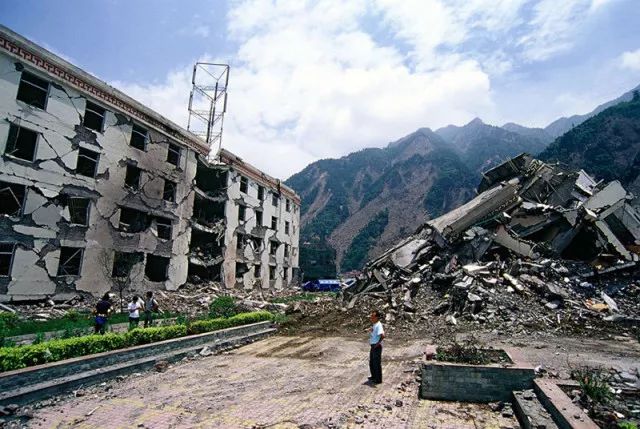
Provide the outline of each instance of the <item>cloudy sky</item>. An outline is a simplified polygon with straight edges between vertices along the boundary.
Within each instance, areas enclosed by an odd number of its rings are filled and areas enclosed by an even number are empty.
[[[194,61],[205,60],[229,63],[231,70],[223,146],[271,174],[285,178],[317,159],[341,156],[364,147],[382,146],[420,127],[437,128],[451,123],[461,125],[476,117],[497,126],[509,121],[529,126],[544,126],[560,116],[584,113],[640,84],[640,0],[240,0],[234,1],[196,0],[1,0],[0,22],[83,68],[186,127],[191,71]]]

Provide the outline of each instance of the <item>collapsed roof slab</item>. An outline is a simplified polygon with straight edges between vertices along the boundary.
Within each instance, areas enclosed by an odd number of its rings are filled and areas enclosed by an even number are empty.
[[[508,182],[488,190],[482,193],[464,205],[445,214],[427,223],[446,240],[449,241],[453,240],[470,227],[494,216],[499,213],[509,210],[521,202],[518,196],[519,179],[513,179]]]

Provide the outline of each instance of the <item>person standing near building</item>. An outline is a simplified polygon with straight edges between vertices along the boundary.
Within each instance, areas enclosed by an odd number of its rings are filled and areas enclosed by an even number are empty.
[[[153,321],[153,313],[159,312],[159,307],[157,302],[153,296],[153,292],[149,290],[146,294],[146,300],[144,306],[144,326],[145,328],[152,325]]]
[[[138,327],[140,318],[140,312],[143,308],[142,301],[137,295],[134,295],[131,301],[128,305],[129,317],[129,329],[133,329]]]
[[[371,376],[369,378],[369,383],[378,384],[382,383],[382,366],[381,362],[382,350],[382,342],[385,337],[383,326],[380,320],[382,314],[377,310],[371,311],[370,319],[372,326],[369,342],[370,346],[369,364]]]
[[[112,310],[112,305],[110,301],[110,297],[109,293],[105,293],[101,300],[96,304],[96,308],[94,309],[95,317],[95,333],[104,334],[106,329],[108,318]]]

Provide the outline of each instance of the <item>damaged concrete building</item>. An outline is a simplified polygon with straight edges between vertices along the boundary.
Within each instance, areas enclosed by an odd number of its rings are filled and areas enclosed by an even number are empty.
[[[192,249],[189,260],[190,281],[197,282],[203,279],[222,280],[224,284],[246,289],[274,288],[279,289],[286,287],[298,278],[300,205],[300,197],[291,189],[276,179],[267,175],[223,148],[214,163],[207,163],[203,158],[199,159],[196,180],[192,235]]]
[[[254,287],[258,277],[267,286],[281,288],[290,282],[298,263],[299,197],[291,190],[223,149],[213,161],[207,161],[210,148],[198,137],[98,79],[8,29],[0,26],[0,99],[2,114],[0,125],[0,299],[18,301],[86,292],[97,295],[115,287],[114,279],[129,278],[132,290],[162,289],[175,290],[192,276],[222,281],[225,287]],[[258,237],[264,241],[260,250],[240,254],[245,242],[258,243]],[[262,223],[256,224],[256,213],[262,213]]]

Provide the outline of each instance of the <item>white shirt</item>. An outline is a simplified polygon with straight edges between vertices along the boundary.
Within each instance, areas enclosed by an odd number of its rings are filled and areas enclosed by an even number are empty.
[[[384,331],[382,323],[379,321],[372,326],[369,343],[372,345],[377,344],[381,339],[381,335],[383,335]]]
[[[129,317],[134,318],[139,318],[139,310],[143,308],[139,301],[135,303],[132,302],[128,304]]]

